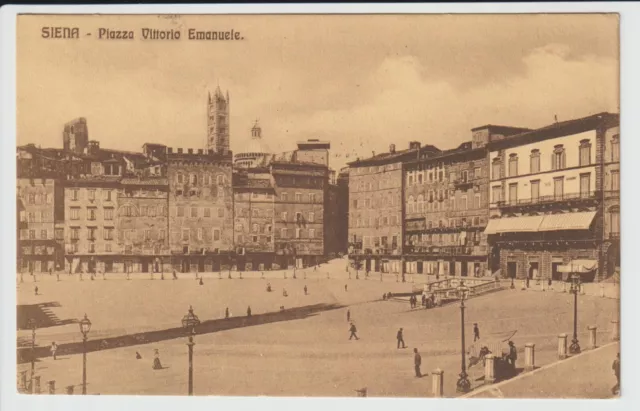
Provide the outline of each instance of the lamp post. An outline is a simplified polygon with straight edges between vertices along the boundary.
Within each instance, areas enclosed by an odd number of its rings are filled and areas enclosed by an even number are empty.
[[[35,372],[35,340],[37,324],[35,320],[32,318],[30,318],[26,326],[32,330],[31,358],[31,366],[30,387],[30,392],[33,393],[33,380]]]
[[[84,318],[79,322],[80,330],[83,336],[83,366],[82,389],[82,394],[86,396],[86,361],[87,347],[86,349],[87,336],[91,328],[91,323],[87,316],[85,312]]]
[[[578,339],[577,334],[577,310],[578,296],[580,288],[580,276],[578,273],[574,273],[571,277],[571,286],[570,290],[574,295],[574,325],[572,342],[569,348],[569,352],[572,354],[577,354],[581,352],[581,350]]]
[[[469,392],[471,388],[471,385],[466,372],[465,343],[465,331],[464,327],[465,323],[464,318],[464,310],[465,308],[464,301],[468,296],[469,292],[469,288],[464,285],[464,281],[462,279],[459,286],[457,287],[458,295],[460,299],[461,321],[461,373],[459,374],[459,378],[457,382],[457,391],[464,393]]]
[[[193,336],[195,333],[195,327],[200,324],[200,321],[193,311],[193,309],[190,305],[188,312],[182,319],[182,325],[183,327],[189,335],[187,346],[189,351],[189,360],[188,383],[188,395],[193,396],[193,347],[195,344],[193,340]]]

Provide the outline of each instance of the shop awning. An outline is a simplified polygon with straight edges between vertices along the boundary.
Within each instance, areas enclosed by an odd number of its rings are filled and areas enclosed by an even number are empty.
[[[579,259],[581,260],[573,260],[569,263],[565,265],[558,266],[558,271],[564,273],[585,273],[593,271],[597,268],[597,261],[595,260]]]
[[[485,234],[497,234],[511,232],[537,232],[539,227],[543,220],[543,216],[523,216],[521,217],[502,218],[494,219],[490,219],[488,224],[485,230]]]
[[[588,230],[597,212],[593,211],[591,212],[577,212],[545,215],[542,223],[539,228],[539,231],[575,230]]]

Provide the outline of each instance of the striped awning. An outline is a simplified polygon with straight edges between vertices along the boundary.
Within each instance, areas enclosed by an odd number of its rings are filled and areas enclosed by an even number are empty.
[[[494,219],[490,219],[488,224],[485,230],[485,234],[497,234],[511,232],[537,232],[539,227],[543,220],[543,216],[523,216],[521,217],[502,218]]]
[[[569,263],[565,265],[560,265],[558,268],[558,272],[567,273],[584,273],[594,271],[597,267],[597,260],[592,260],[582,259],[580,260],[573,260]]]
[[[576,212],[545,215],[543,220],[539,227],[539,231],[577,230],[588,230],[596,214],[595,210],[590,212]]]

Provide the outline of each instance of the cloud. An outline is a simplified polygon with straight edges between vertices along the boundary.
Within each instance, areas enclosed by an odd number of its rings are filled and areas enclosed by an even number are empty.
[[[560,44],[551,44],[535,49],[523,58],[524,72],[501,80],[462,90],[443,80],[423,75],[424,71],[418,59],[411,56],[390,57],[384,60],[361,85],[370,96],[367,102],[350,107],[337,109],[327,108],[299,114],[282,122],[272,124],[275,133],[309,137],[321,137],[332,141],[334,147],[349,150],[353,156],[368,156],[374,151],[386,150],[391,142],[399,148],[408,146],[409,141],[416,140],[445,149],[452,148],[471,138],[470,129],[487,123],[529,127],[539,127],[552,123],[555,114],[561,120],[580,117],[603,111],[618,111],[618,64],[614,59],[589,55],[571,59],[570,47]]]

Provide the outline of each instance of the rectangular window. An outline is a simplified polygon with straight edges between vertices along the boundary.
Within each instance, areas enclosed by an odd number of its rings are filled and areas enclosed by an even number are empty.
[[[92,228],[88,228],[88,239],[91,240],[96,240],[96,228],[90,227]]]
[[[560,148],[556,148],[554,151],[552,158],[552,169],[555,170],[560,170],[565,168],[565,154],[564,149]]]
[[[287,228],[286,230],[286,228],[282,228],[281,231],[281,238],[288,238]]]
[[[75,201],[79,200],[79,190],[77,189],[72,189],[71,192],[72,193],[71,198],[74,202]]]
[[[44,240],[45,240],[49,237],[48,236],[47,230],[41,230],[41,234],[40,238]]]
[[[79,230],[81,229],[73,227],[75,228],[71,228],[71,239],[74,240],[78,240],[79,238]]]
[[[218,229],[213,229],[213,241],[220,241],[220,230]]]
[[[151,239],[151,231],[149,230],[144,230],[144,240],[147,241]]]
[[[184,207],[182,206],[177,206],[177,217],[184,217]]]
[[[225,212],[224,208],[219,208],[218,211],[218,216],[219,218],[223,218],[225,216]]]
[[[559,178],[554,178],[554,195],[556,200],[560,200],[563,198],[564,194],[564,177],[557,177]]]
[[[73,220],[79,220],[79,208],[71,208],[70,211],[70,219]]]
[[[107,220],[113,220],[113,215],[114,209],[112,208],[105,208],[104,211],[104,219]]]
[[[580,145],[579,165],[582,166],[590,165],[591,163],[591,144],[587,142]]]
[[[530,173],[532,174],[539,173],[540,171],[540,155],[538,154],[532,154],[530,160],[531,160],[530,167]]]
[[[90,201],[94,201],[95,199],[95,190],[88,190],[88,197]]]
[[[203,238],[203,230],[202,228],[198,228],[197,231],[197,238],[198,240],[202,240]]]
[[[461,173],[461,182],[466,183],[468,180],[468,172],[467,170],[463,170]]]
[[[315,203],[316,201],[316,194],[314,193],[310,193],[309,196],[309,202],[311,203]]]
[[[461,209],[463,210],[467,210],[467,197],[465,196],[464,195],[461,199]]]
[[[88,244],[88,252],[91,253],[95,253],[95,243],[92,243]]]
[[[613,136],[611,143],[611,161],[614,162],[619,162],[620,160],[620,153],[619,136],[617,136],[619,135]]]
[[[189,241],[190,237],[190,229],[187,228],[183,228],[182,231],[182,241]]]
[[[509,159],[509,177],[513,177],[518,175],[518,160],[517,156],[511,156]]]
[[[166,238],[166,231],[165,229],[161,229],[160,231],[159,229],[159,240],[165,240]]]
[[[295,238],[298,239],[302,238],[301,237],[301,230],[300,228],[296,228],[295,234]]]
[[[198,208],[196,207],[191,207],[190,214],[191,218],[197,218],[198,216]]]
[[[314,223],[312,222],[314,222],[315,214],[313,212],[309,212],[308,217],[308,222]]]
[[[97,210],[96,208],[88,208],[88,220],[96,220]]]
[[[146,217],[148,214],[148,207],[146,206],[140,206],[140,216]]]
[[[620,216],[619,211],[615,211],[610,213],[610,217],[611,229],[610,228],[611,233],[616,234],[620,233]]]
[[[58,240],[64,240],[64,229],[62,228],[56,228],[55,231],[55,239]]]
[[[283,221],[287,221],[287,216],[288,218],[287,212],[282,212],[281,217]]]
[[[531,189],[531,202],[536,204],[539,200],[540,188],[540,180],[530,181]]]
[[[584,174],[580,174],[580,196],[584,198],[589,197],[590,193],[590,173],[586,173]]]
[[[309,238],[315,238],[315,229],[309,229]]]
[[[54,197],[50,194],[46,194],[46,204],[52,204],[53,198]]]
[[[104,193],[105,201],[112,201],[112,191],[110,190],[105,190]]]
[[[509,200],[510,204],[517,204],[517,194],[518,184],[516,183],[512,184],[509,184]]]
[[[501,196],[501,187],[499,186],[493,186],[492,189],[492,199],[493,203],[497,203],[501,201],[502,201]]]
[[[476,194],[474,197],[474,207],[475,209],[479,209],[481,206],[481,198],[480,194]]]
[[[302,194],[300,193],[296,193],[295,196],[295,202],[302,202]]]
[[[501,176],[501,163],[499,162],[493,162],[492,165],[492,177],[495,181],[495,179],[499,179]]]
[[[210,218],[211,216],[211,209],[209,207],[205,207],[204,210],[204,217],[206,218]]]
[[[113,240],[113,228],[104,228],[103,235],[104,240]]]
[[[281,201],[283,202],[287,202],[288,200],[288,193],[284,192],[282,193],[281,194]]]
[[[611,171],[611,190],[614,191],[620,191],[620,175],[619,170],[613,170],[615,171]]]
[[[105,245],[105,252],[112,252],[112,244],[108,243],[106,244]]]

